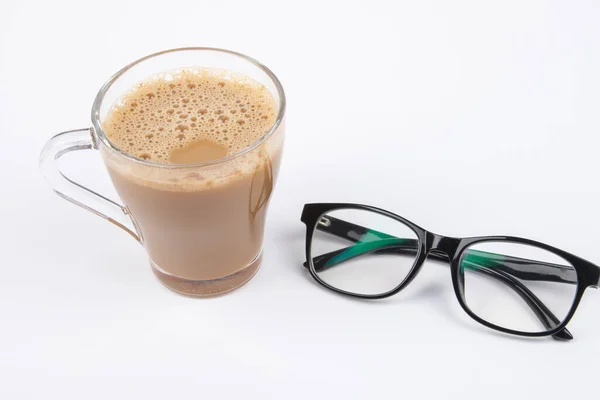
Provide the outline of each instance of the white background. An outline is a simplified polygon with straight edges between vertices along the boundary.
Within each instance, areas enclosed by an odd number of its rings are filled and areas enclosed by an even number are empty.
[[[472,321],[458,306],[447,269],[428,262],[413,284],[400,294],[384,301],[366,302],[335,295],[318,286],[303,268],[304,226],[298,221],[303,203],[334,201],[359,202],[388,208],[435,232],[458,236],[509,234],[539,239],[600,263],[600,118],[600,3],[596,1],[339,1],[99,1],[0,1],[0,81],[1,189],[0,218],[0,399],[144,399],[217,398],[331,399],[336,398],[578,398],[597,396],[600,388],[600,291],[588,290],[569,328],[576,338],[568,344],[549,339],[527,340],[496,333]],[[288,136],[280,180],[270,208],[264,264],[253,282],[228,296],[200,301],[179,296],[162,287],[151,273],[142,248],[120,230],[52,194],[37,169],[38,153],[49,136],[64,130],[88,127],[91,102],[102,83],[121,66],[152,52],[180,46],[214,46],[240,51],[266,63],[280,77],[288,96]],[[109,183],[97,156],[85,154],[77,171],[92,186],[110,193]]]

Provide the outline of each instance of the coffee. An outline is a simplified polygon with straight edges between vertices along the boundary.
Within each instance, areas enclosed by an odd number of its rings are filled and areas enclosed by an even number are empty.
[[[113,145],[133,156],[157,164],[121,162],[109,154],[104,154],[111,177],[139,232],[158,277],[169,287],[190,294],[208,295],[226,292],[247,281],[259,267],[267,205],[280,164],[283,134],[275,135],[255,146],[275,124],[278,112],[277,103],[268,89],[251,78],[229,71],[198,68],[187,68],[158,74],[138,84],[116,102],[102,123],[105,133]],[[181,168],[180,164],[190,164],[189,168]],[[175,163],[179,168],[168,168]]]

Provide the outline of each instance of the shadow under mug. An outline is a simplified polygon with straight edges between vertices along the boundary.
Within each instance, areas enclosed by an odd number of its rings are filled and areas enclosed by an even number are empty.
[[[180,293],[202,297],[223,294],[238,288],[252,278],[258,269],[262,258],[263,236],[267,208],[280,165],[284,136],[285,93],[277,77],[266,67],[254,59],[235,52],[213,48],[179,48],[156,53],[133,62],[112,76],[96,96],[91,113],[92,127],[60,133],[49,140],[40,154],[40,167],[50,185],[59,196],[92,212],[126,231],[146,248],[154,273],[165,286]],[[197,67],[232,71],[250,77],[262,84],[270,91],[278,108],[276,120],[265,135],[244,150],[221,159],[195,164],[160,164],[128,154],[113,144],[103,131],[103,123],[113,104],[136,84],[159,73],[184,68]],[[89,189],[63,175],[58,168],[58,161],[64,154],[81,150],[96,150],[100,153],[123,205]]]

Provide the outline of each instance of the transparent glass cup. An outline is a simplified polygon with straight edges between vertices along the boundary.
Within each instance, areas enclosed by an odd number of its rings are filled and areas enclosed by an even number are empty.
[[[92,127],[60,133],[48,141],[40,156],[40,168],[53,189],[60,196],[104,218],[127,232],[145,247],[154,273],[165,286],[180,293],[202,297],[220,295],[238,288],[253,277],[261,263],[265,220],[269,200],[278,174],[284,139],[285,94],[279,80],[269,69],[254,59],[232,51],[210,48],[179,48],[156,53],[135,61],[118,72],[101,88],[95,99],[91,113]],[[109,140],[103,129],[103,123],[113,104],[136,84],[159,73],[185,67],[198,67],[230,71],[247,76],[262,84],[270,91],[278,108],[275,122],[261,138],[245,149],[221,159],[195,164],[161,164],[126,153]],[[93,191],[63,175],[56,164],[65,153],[81,150],[99,150],[122,204]]]

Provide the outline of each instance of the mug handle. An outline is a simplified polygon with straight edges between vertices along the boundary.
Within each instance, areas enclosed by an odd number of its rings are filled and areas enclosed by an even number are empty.
[[[105,219],[124,230],[140,243],[142,242],[137,230],[135,222],[131,217],[126,207],[76,182],[65,176],[58,167],[58,160],[64,155],[72,151],[87,150],[97,150],[93,129],[86,128],[63,132],[56,135],[49,140],[42,150],[39,160],[39,166],[52,189],[61,197]]]

